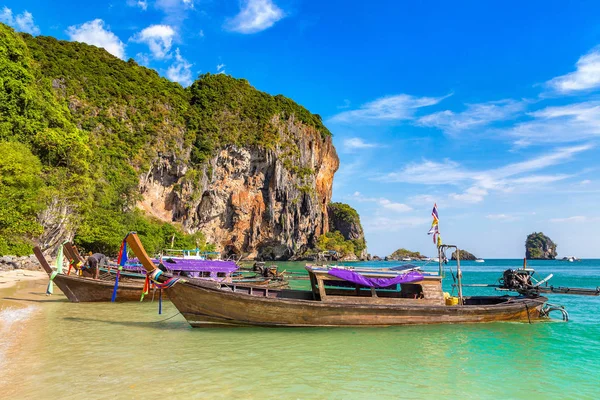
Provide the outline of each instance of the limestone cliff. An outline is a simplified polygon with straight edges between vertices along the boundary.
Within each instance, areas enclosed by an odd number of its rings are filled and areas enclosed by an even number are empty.
[[[355,209],[348,205],[340,202],[330,203],[328,207],[329,221],[329,231],[338,231],[343,235],[344,239],[353,242],[354,254],[350,255],[349,259],[367,259],[367,251],[365,238],[359,215]]]
[[[471,253],[465,250],[460,250],[460,260],[462,260],[473,261],[477,259],[477,257]],[[457,258],[457,256],[456,251],[454,251],[451,256],[451,260],[456,260]]]
[[[220,149],[199,174],[190,174],[187,167],[172,157],[160,158],[155,161],[152,170],[140,177],[140,191],[143,197],[138,206],[147,212],[165,221],[181,222],[188,232],[202,231],[209,242],[214,243],[218,250],[230,255],[269,260],[286,260],[315,246],[318,236],[328,231],[329,225],[327,206],[331,198],[333,177],[340,164],[330,136],[323,137],[315,128],[304,125],[292,116],[285,121],[275,116],[270,123],[277,128],[278,145],[270,149],[259,146],[243,147],[229,145]]]
[[[557,254],[556,250],[557,246],[552,240],[541,232],[535,232],[527,236],[525,245],[526,249],[526,259],[541,259],[552,260],[556,258]]]

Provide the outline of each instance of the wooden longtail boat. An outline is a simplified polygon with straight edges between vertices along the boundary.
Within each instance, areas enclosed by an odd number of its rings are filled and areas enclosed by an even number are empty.
[[[460,303],[456,305],[446,305],[441,286],[441,274],[403,276],[399,274],[390,281],[375,274],[370,275],[353,273],[358,282],[373,283],[373,287],[357,284],[348,287],[352,282],[337,276],[332,270],[307,267],[312,287],[311,291],[260,289],[234,285],[224,285],[216,282],[182,281],[166,290],[172,302],[193,327],[218,326],[324,327],[381,326],[424,324],[493,322],[498,321],[518,321],[529,322],[543,318],[543,307],[547,299],[543,297],[532,298],[521,296],[486,296],[464,297],[460,293]],[[135,233],[129,233],[127,243],[151,276],[161,281],[165,279],[148,256]],[[394,290],[390,282],[398,286],[400,290]]]
[[[109,280],[101,279],[95,279],[91,277],[74,275],[56,274],[52,280],[71,302],[102,302],[111,301],[115,283],[114,277]],[[143,281],[138,279],[129,279],[125,278],[120,280],[117,290],[116,301],[140,301],[141,294],[143,289]],[[51,278],[54,272],[43,255],[39,247],[34,247],[34,253],[43,268]],[[144,297],[151,300],[152,295]],[[69,253],[68,257],[72,256]]]
[[[112,300],[115,283],[115,269],[108,271],[101,269],[100,279],[94,279],[94,270],[80,268],[85,262],[74,246],[70,243],[66,243],[63,247],[65,255],[71,264],[77,266],[73,274],[55,274],[53,279],[54,271],[48,263],[38,246],[33,250],[42,267],[48,274],[53,281],[71,302],[106,302]],[[132,301],[140,301],[144,286],[145,274],[121,273],[115,300],[119,302]],[[287,281],[277,281],[269,279],[260,278],[258,279],[241,279],[247,286],[269,287],[276,287],[287,286]],[[150,289],[151,293],[143,297],[144,301],[150,300],[158,296],[157,289]],[[163,290],[163,299],[168,297]]]

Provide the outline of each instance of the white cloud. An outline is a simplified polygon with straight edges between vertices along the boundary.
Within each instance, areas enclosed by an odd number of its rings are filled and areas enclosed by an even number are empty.
[[[156,0],[154,3],[154,8],[164,13],[163,24],[180,27],[187,18],[190,11],[194,9],[194,0]]]
[[[375,143],[371,143],[365,142],[363,139],[356,137],[352,138],[348,138],[343,141],[343,145],[346,152],[353,152],[357,150],[362,150],[371,148],[380,147],[380,145]]]
[[[225,28],[231,31],[246,34],[256,33],[272,27],[275,23],[285,17],[284,12],[274,4],[272,0],[244,0],[240,12],[234,17],[226,21]]]
[[[435,105],[449,96],[433,98],[435,97],[416,97],[405,94],[399,94],[401,95],[387,96],[362,105],[359,109],[342,112],[333,116],[328,121],[333,122],[347,123],[364,122],[391,121],[408,120],[413,119],[416,111],[420,108]]]
[[[69,36],[70,40],[81,42],[103,48],[110,53],[118,58],[125,59],[125,44],[113,33],[109,29],[101,19],[96,19],[85,23],[68,27],[66,32]]]
[[[489,214],[485,217],[488,219],[498,221],[514,221],[519,219],[519,217],[509,214]]]
[[[481,202],[492,191],[499,191],[508,192],[518,188],[525,188],[554,182],[566,179],[573,176],[564,174],[544,175],[524,175],[571,160],[575,155],[593,148],[591,144],[559,148],[551,152],[520,162],[508,164],[498,168],[478,171],[464,168],[457,163],[449,160],[441,162],[436,162],[425,160],[420,163],[411,163],[398,172],[392,172],[376,179],[386,182],[397,182],[430,185],[470,185],[463,193],[450,193],[449,198],[455,201],[472,204]]]
[[[15,28],[20,31],[34,35],[38,35],[40,32],[39,27],[35,25],[34,21],[33,16],[30,12],[26,11],[18,15],[14,16],[12,10],[5,6],[0,13],[0,21]]]
[[[148,4],[147,0],[127,0],[127,5],[131,7],[138,7],[145,11],[147,10]]]
[[[168,69],[166,74],[169,79],[173,81],[179,82],[182,86],[189,86],[192,82],[192,76],[191,69],[193,65],[191,64],[180,55],[179,49],[176,49],[175,54],[175,61]]]
[[[589,185],[592,181],[588,179],[584,180],[583,179],[580,183],[580,185]]]
[[[176,34],[174,28],[169,25],[151,25],[135,35],[131,39],[132,41],[147,44],[154,58],[159,59],[163,59],[168,58],[172,46],[173,40]]]
[[[148,54],[142,53],[137,53],[135,57],[135,59],[138,63],[139,64],[148,67],[150,63],[150,58]]]
[[[600,102],[594,101],[590,101],[562,106],[548,107],[528,114],[535,119],[531,121],[521,123],[505,131],[509,135],[516,139],[516,144],[520,146],[526,146],[534,144],[563,143],[599,138],[600,136]]]
[[[570,216],[572,217],[560,218],[556,218],[550,219],[550,222],[555,223],[577,223],[588,222],[595,219],[596,218],[592,218],[583,216]]]
[[[597,48],[580,57],[576,64],[576,71],[554,78],[545,84],[559,94],[570,94],[600,88],[600,49]]]
[[[225,69],[226,65],[222,63],[220,64],[218,64],[216,68],[217,68],[217,74],[224,74],[226,73]]]
[[[355,201],[362,202],[370,202],[379,204],[382,208],[388,210],[401,213],[411,211],[412,209],[411,207],[405,204],[401,203],[393,202],[385,198],[375,198],[367,197],[363,196],[360,192],[355,192],[351,198]]]
[[[525,109],[526,102],[507,99],[505,100],[475,104],[467,104],[467,110],[458,113],[448,110],[438,112],[421,117],[416,121],[419,126],[433,127],[440,129],[449,134],[454,134],[488,125],[493,122],[507,120],[513,118]]]
[[[452,193],[448,196],[452,199],[460,202],[472,204],[482,202],[488,194],[488,190],[485,189],[478,186],[472,186],[462,193],[463,194]]]

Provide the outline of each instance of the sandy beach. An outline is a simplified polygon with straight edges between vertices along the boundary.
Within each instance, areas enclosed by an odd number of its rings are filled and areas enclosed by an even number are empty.
[[[48,279],[48,275],[43,271],[35,271],[18,269],[16,270],[4,271],[0,271],[0,289],[7,288],[13,286],[17,283],[23,281],[31,281]]]

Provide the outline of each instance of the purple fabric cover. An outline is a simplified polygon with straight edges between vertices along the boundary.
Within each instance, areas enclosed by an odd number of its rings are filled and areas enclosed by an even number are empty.
[[[370,278],[356,272],[349,270],[332,268],[328,272],[329,275],[357,284],[368,287],[383,288],[398,284],[415,282],[423,280],[423,276],[420,272],[414,271],[410,271],[404,274],[391,278]]]
[[[237,270],[238,266],[233,261],[211,260],[182,259],[168,258],[163,258],[162,263],[169,271],[204,272],[216,272],[231,273]],[[140,264],[138,258],[129,259],[124,269],[136,270]],[[157,259],[152,259],[153,262],[158,265],[160,261]]]

